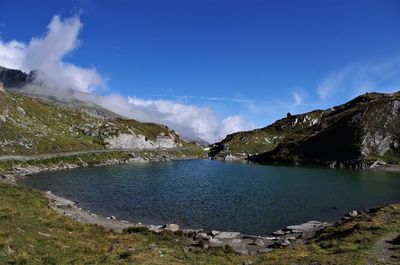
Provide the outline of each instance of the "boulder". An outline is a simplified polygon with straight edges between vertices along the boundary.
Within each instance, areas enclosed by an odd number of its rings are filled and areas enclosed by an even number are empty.
[[[220,232],[220,231],[215,230],[211,230],[210,234],[213,236],[215,236],[221,233]]]
[[[22,115],[26,115],[26,111],[22,108],[23,107],[17,106],[17,111],[21,113]]]
[[[280,236],[285,234],[285,232],[284,231],[280,229],[281,230],[278,230],[272,233],[273,235]]]
[[[168,224],[165,226],[165,230],[169,230],[170,231],[175,232],[179,230],[179,225],[175,224]]]
[[[316,221],[310,221],[299,225],[287,226],[289,227],[285,228],[293,233],[301,233],[310,231],[315,230],[328,225],[327,223],[324,223]]]
[[[213,238],[209,240],[208,243],[211,247],[215,247],[222,246],[223,242],[220,240],[216,238]]]
[[[261,246],[265,245],[264,241],[263,240],[258,238],[259,239],[255,239],[253,243],[254,245]]]
[[[284,247],[290,245],[291,244],[289,240],[288,239],[284,239],[280,241],[278,241],[278,243],[279,245]]]
[[[238,232],[222,232],[218,234],[215,238],[220,239],[231,239],[238,238],[240,237],[240,233]]]
[[[353,217],[354,217],[358,216],[358,212],[355,210],[354,210],[350,212],[349,211],[348,216]]]

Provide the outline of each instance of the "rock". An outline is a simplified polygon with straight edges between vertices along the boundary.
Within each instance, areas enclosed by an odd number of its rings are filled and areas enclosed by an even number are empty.
[[[378,160],[374,162],[370,167],[371,169],[376,168],[378,168],[386,165],[386,164],[385,162],[381,160]]]
[[[0,124],[3,123],[7,122],[6,121],[6,117],[2,115],[0,115]]]
[[[175,232],[179,230],[179,225],[175,224],[168,224],[165,226],[165,230],[169,230],[170,231]]]
[[[220,232],[220,231],[215,230],[211,230],[210,234],[213,236],[215,236],[221,233]]]
[[[274,235],[280,236],[285,234],[285,232],[284,231],[280,229],[281,230],[278,230],[272,233]]]
[[[167,136],[158,136],[154,141],[147,139],[144,135],[132,133],[130,134],[123,133],[121,134],[107,138],[104,141],[108,149],[148,149],[171,148],[176,148],[177,144],[175,143],[175,139],[173,135]]]
[[[241,244],[242,242],[242,240],[240,239],[232,239],[231,242],[233,244]]]
[[[229,153],[226,157],[225,155],[225,160],[228,161],[232,161],[239,160],[239,158],[234,156],[230,154]]]
[[[214,238],[213,238],[208,241],[208,242],[211,247],[215,247],[222,246],[223,242],[221,240]]]
[[[46,237],[51,237],[51,235],[46,233],[38,232],[38,234]]]
[[[316,221],[310,221],[299,225],[287,226],[289,227],[285,228],[293,233],[301,233],[319,229],[319,228],[324,227],[328,225],[327,223],[323,223]]]
[[[243,255],[248,255],[249,254],[248,250],[244,249],[234,249],[234,251],[236,254]]]
[[[196,238],[201,238],[206,239],[208,237],[207,233],[203,233],[205,232],[201,233],[198,233],[196,236]]]
[[[17,87],[25,85],[27,80],[27,74],[19,70],[16,70],[3,67],[0,66],[0,80],[2,83],[3,88]]]
[[[265,245],[264,241],[263,240],[258,238],[259,239],[255,239],[253,243],[254,245],[261,246]]]
[[[264,254],[272,251],[272,249],[270,248],[264,248],[257,250],[257,253],[260,254]]]
[[[284,246],[284,247],[289,245],[292,243],[287,239],[283,239],[283,240],[278,242],[278,243],[280,246]]]
[[[26,111],[22,108],[23,107],[17,106],[17,111],[21,113],[22,115],[26,115]]]
[[[237,238],[241,235],[240,234],[239,232],[222,232],[218,234],[215,238],[220,239],[232,239]]]
[[[353,217],[354,217],[358,216],[358,212],[355,210],[354,210],[350,212],[349,211],[348,216]]]

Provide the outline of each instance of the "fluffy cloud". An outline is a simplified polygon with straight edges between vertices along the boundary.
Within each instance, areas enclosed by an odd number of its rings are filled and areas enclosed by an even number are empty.
[[[15,69],[21,69],[22,61],[23,61],[25,57],[26,47],[24,44],[14,40],[7,43],[0,41],[0,64],[5,67]]]
[[[47,87],[52,87],[61,90],[78,90],[84,92],[92,92],[98,87],[104,85],[104,81],[95,69],[90,69],[79,67],[63,61],[64,56],[77,48],[79,43],[78,38],[82,25],[78,17],[74,17],[63,20],[58,16],[54,16],[48,26],[46,34],[42,37],[34,38],[27,44],[13,40],[9,42],[0,42],[0,65],[10,68],[16,69],[20,69],[26,72],[37,70],[35,78],[37,82]]]
[[[0,42],[0,65],[10,68],[20,69],[26,72],[36,69],[35,82],[41,86],[29,86],[30,92],[62,97],[73,97],[95,103],[126,117],[136,119],[140,121],[160,123],[169,126],[185,137],[195,139],[200,138],[210,142],[221,140],[227,133],[254,128],[252,124],[246,123],[241,116],[230,116],[222,119],[210,108],[186,104],[179,101],[167,100],[146,100],[135,97],[126,98],[114,93],[106,95],[96,95],[96,89],[104,85],[104,80],[95,69],[83,68],[66,62],[62,59],[69,53],[79,47],[79,34],[82,27],[79,16],[61,20],[59,16],[54,16],[51,21],[44,36],[31,39],[27,44],[13,40],[9,42]]]
[[[201,138],[209,142],[213,142],[220,140],[228,134],[234,132],[254,128],[252,124],[245,122],[241,116],[230,116],[222,120],[218,119],[216,114],[210,109],[206,107],[200,107],[192,105],[183,104],[178,102],[167,100],[146,100],[130,97],[129,102],[132,106],[132,112],[141,117],[141,120],[165,124],[185,135],[190,135]]]

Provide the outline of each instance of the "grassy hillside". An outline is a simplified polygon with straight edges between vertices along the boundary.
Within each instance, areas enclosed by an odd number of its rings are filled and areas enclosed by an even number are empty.
[[[153,141],[161,135],[172,138],[178,146],[187,146],[188,144],[181,140],[177,134],[166,126],[149,123],[143,123],[133,120],[128,120],[120,118],[106,119],[98,118],[82,113],[66,109],[59,106],[48,104],[40,100],[10,92],[0,92],[0,155],[25,154],[36,154],[80,150],[88,150],[101,149],[105,148],[105,139],[122,134],[132,134],[143,135],[145,139]]]
[[[209,265],[216,264],[305,264],[338,264],[400,264],[400,249],[398,245],[385,242],[400,234],[400,206],[387,206],[358,216],[331,228],[318,235],[312,242],[305,244],[299,243],[284,249],[276,249],[271,252],[257,256],[240,256],[227,252],[222,249],[217,249],[196,253],[185,251],[179,235],[167,234],[158,235],[147,232],[127,233],[119,234],[108,232],[97,226],[80,224],[66,217],[59,215],[48,206],[48,201],[41,193],[12,185],[0,183],[0,264],[205,264]]]
[[[242,132],[229,135],[221,142],[214,144],[211,150],[211,156],[224,158],[228,154],[244,157],[260,162],[309,163],[356,166],[364,164],[370,164],[378,159],[388,163],[397,164],[400,160],[400,126],[400,93],[388,94],[370,93],[358,97],[348,103],[325,110],[316,110],[308,113],[297,115],[291,115],[263,128],[247,132]]]

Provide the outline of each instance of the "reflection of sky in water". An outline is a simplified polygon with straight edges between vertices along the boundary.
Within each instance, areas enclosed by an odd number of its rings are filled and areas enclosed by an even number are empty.
[[[44,190],[50,190],[56,194],[78,201],[81,207],[105,215],[113,215],[121,219],[152,224],[177,223],[186,227],[209,228],[258,234],[263,234],[288,225],[301,223],[309,220],[334,221],[352,209],[362,209],[393,201],[400,201],[400,174],[375,171],[337,170],[318,168],[290,167],[278,167],[204,160],[185,161],[87,168],[41,174],[21,180],[21,184]]]

